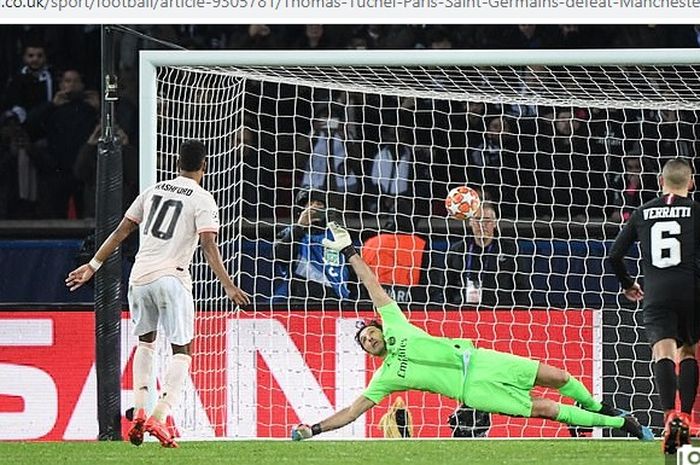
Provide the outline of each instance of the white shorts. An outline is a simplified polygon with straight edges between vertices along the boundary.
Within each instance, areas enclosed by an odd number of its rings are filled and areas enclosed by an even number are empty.
[[[157,330],[159,322],[166,337],[171,344],[180,345],[187,345],[194,337],[194,305],[192,293],[184,286],[178,278],[171,276],[164,276],[152,282],[144,285],[129,285],[128,297],[131,319],[134,326],[132,333],[138,337]]]

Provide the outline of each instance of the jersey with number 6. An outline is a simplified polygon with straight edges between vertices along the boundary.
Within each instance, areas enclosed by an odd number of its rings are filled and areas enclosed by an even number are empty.
[[[193,288],[189,268],[201,232],[218,232],[219,227],[218,208],[212,195],[201,187],[195,180],[180,176],[172,180],[160,182],[141,193],[128,209],[125,216],[129,219],[141,225],[140,247],[130,277],[130,284],[137,285],[148,284],[163,276],[176,276],[188,290]]]
[[[631,245],[638,240],[640,245],[644,278],[644,307],[662,309],[686,305],[691,306],[695,304],[696,284],[698,277],[698,260],[700,256],[700,205],[686,197],[680,197],[673,194],[667,194],[642,205],[635,211],[617,237],[610,252],[610,258],[612,266],[623,287],[627,289],[634,283],[634,279],[628,274],[623,260]]]

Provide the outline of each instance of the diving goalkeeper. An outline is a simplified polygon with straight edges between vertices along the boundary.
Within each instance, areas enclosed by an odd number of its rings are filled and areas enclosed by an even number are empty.
[[[537,361],[510,354],[475,347],[470,339],[455,339],[433,336],[410,324],[396,303],[386,293],[371,270],[358,254],[347,231],[333,221],[329,224],[334,240],[324,239],[324,246],[343,254],[367,290],[383,321],[371,321],[359,329],[354,338],[367,353],[384,359],[363,394],[347,407],[314,425],[301,424],[292,428],[292,439],[300,440],[340,428],[352,422],[391,393],[413,389],[441,394],[466,404],[474,409],[513,416],[545,418],[576,426],[616,428],[642,440],[653,440],[653,434],[632,416],[594,399],[583,384],[562,370]],[[561,394],[576,401],[582,408],[553,401],[549,399],[530,397],[534,385],[557,389]]]

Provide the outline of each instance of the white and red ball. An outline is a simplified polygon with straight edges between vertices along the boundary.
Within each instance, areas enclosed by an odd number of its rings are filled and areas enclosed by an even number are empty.
[[[476,214],[480,207],[481,201],[477,191],[467,186],[460,186],[450,190],[445,200],[445,205],[450,216],[459,220],[466,220]]]

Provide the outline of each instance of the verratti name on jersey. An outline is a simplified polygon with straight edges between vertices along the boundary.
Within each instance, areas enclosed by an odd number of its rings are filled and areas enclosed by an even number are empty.
[[[666,206],[664,207],[656,207],[644,209],[643,214],[644,220],[658,219],[663,218],[687,218],[691,216],[691,207],[685,206]]]

